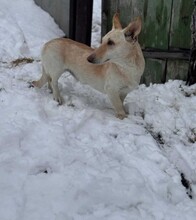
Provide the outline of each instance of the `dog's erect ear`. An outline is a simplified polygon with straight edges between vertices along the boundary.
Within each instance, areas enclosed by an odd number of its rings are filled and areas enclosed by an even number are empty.
[[[121,31],[122,27],[119,19],[119,13],[115,13],[113,17],[113,24],[112,28],[113,30],[116,29],[120,29]]]
[[[132,22],[124,29],[123,30],[125,37],[128,41],[132,39],[133,40],[137,40],[137,38],[139,34],[141,31],[142,24],[142,20],[141,17],[138,17]]]

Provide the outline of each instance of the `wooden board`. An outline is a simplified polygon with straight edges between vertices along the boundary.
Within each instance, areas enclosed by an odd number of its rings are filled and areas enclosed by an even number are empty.
[[[102,28],[101,26],[102,30],[102,36],[104,36],[110,29],[111,31],[112,25],[112,18],[114,14],[116,11],[117,0],[102,0]]]
[[[177,48],[190,48],[191,38],[190,24],[191,22],[191,15],[193,11],[194,7],[193,4],[193,0],[173,0],[173,6],[172,17],[170,34],[169,39],[170,37],[170,44],[169,42],[170,49]]]
[[[146,59],[146,64],[144,73],[141,80],[141,83],[148,85],[151,83],[161,83],[165,82],[165,70],[166,62],[165,60],[151,59]]]
[[[144,27],[141,34],[139,40],[140,38],[143,47],[146,48],[167,49],[168,49],[169,42],[168,35],[170,27],[170,23],[171,9],[172,11],[171,4],[171,0],[163,1],[165,0],[145,0],[144,2],[143,17],[144,23]]]
[[[170,79],[177,79],[186,81],[188,69],[188,65],[189,65],[188,61],[176,60],[172,60],[168,61],[167,67],[167,71],[166,80],[167,81]]]

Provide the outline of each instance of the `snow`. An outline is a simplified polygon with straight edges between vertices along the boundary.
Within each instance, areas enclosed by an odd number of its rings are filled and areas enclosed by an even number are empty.
[[[94,49],[95,48],[99,46],[101,41],[101,0],[94,0],[93,3],[93,17],[92,28],[91,45]]]
[[[19,57],[29,56],[34,57],[40,57],[41,44],[42,45],[49,40],[58,36],[63,36],[64,34],[57,26],[49,15],[38,7],[35,7],[35,3],[31,0],[32,1],[26,0],[0,0],[1,5],[0,12],[0,17],[1,21],[0,26],[0,56],[2,61],[10,61]]]
[[[58,106],[45,86],[41,89],[28,88],[28,82],[40,77],[41,64],[39,60],[41,47],[47,40],[64,35],[48,14],[44,12],[31,0],[0,0],[0,14],[1,19],[0,28],[0,157],[0,220],[122,220],[187,220],[194,220],[196,215],[195,194],[196,172],[196,84],[188,88],[183,81],[170,81],[163,85],[140,85],[139,88],[129,94],[125,101],[125,106],[130,111],[128,119],[120,120],[115,118],[113,109],[106,96],[74,80],[69,73],[65,73],[59,81],[61,93],[66,101],[64,105]],[[36,59],[33,63],[23,63],[17,66],[13,66],[11,61],[22,57],[27,57]],[[97,9],[94,20],[94,26],[100,26],[99,14]],[[187,189],[182,184],[182,173],[189,183]],[[100,10],[100,0],[95,2]]]

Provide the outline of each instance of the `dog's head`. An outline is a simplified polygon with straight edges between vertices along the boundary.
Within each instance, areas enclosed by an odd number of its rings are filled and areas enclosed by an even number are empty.
[[[94,63],[100,64],[111,60],[116,61],[114,60],[121,59],[129,55],[130,51],[137,43],[138,36],[141,30],[142,20],[141,22],[141,17],[138,17],[125,28],[123,30],[119,19],[119,14],[116,13],[113,17],[113,23],[112,30],[105,35],[102,39],[102,43],[87,59],[89,62]]]

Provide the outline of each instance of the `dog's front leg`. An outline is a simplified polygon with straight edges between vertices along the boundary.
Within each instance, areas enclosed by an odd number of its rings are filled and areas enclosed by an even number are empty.
[[[107,94],[111,102],[115,109],[116,113],[116,117],[122,120],[123,119],[128,116],[126,114],[125,112],[122,100],[121,100],[119,92],[109,89],[107,90]]]

